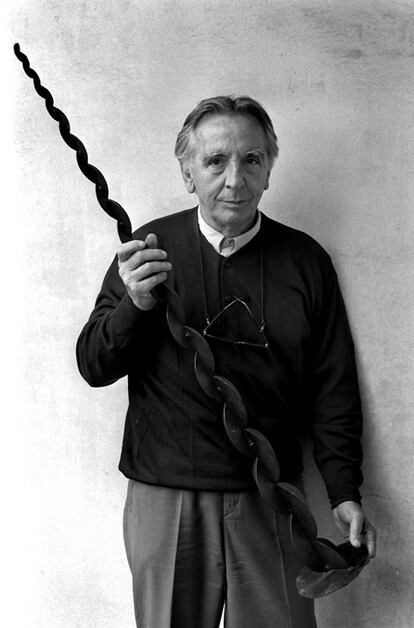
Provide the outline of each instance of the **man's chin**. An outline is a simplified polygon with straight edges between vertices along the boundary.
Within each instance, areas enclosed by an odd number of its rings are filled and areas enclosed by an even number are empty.
[[[220,210],[215,213],[215,221],[219,228],[218,230],[228,236],[236,236],[246,231],[253,225],[256,214],[256,210],[252,211],[249,207],[247,211],[241,210],[244,208],[232,205],[230,206],[226,204],[221,207]]]

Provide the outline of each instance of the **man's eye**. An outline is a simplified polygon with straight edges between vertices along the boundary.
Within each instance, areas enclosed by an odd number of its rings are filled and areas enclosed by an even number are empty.
[[[258,157],[254,157],[252,156],[247,158],[247,163],[250,164],[255,164],[259,165],[260,163],[260,159]]]
[[[222,159],[218,157],[214,157],[216,158],[212,158],[208,161],[208,165],[213,166],[220,166],[222,163]]]

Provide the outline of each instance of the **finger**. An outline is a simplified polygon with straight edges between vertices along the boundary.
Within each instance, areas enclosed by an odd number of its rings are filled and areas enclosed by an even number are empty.
[[[361,547],[361,533],[364,520],[362,516],[354,516],[351,521],[350,528],[350,532],[349,536],[351,544],[355,547]]]
[[[145,249],[137,251],[124,261],[119,263],[122,263],[124,271],[131,272],[137,269],[141,266],[148,262],[157,261],[163,261],[167,258],[167,253],[160,249],[151,249],[145,248]]]
[[[147,262],[141,265],[130,273],[131,280],[139,282],[149,277],[154,274],[161,272],[168,272],[172,267],[171,263],[167,262],[155,261]]]
[[[125,261],[138,251],[145,249],[145,242],[141,240],[133,240],[123,244],[118,248],[117,253],[118,259],[121,263]]]
[[[367,531],[365,536],[366,540],[366,543],[369,555],[370,558],[374,558],[376,554],[376,531],[373,527],[372,525],[368,524]]]
[[[154,249],[158,247],[158,239],[156,235],[152,233],[151,233],[147,235],[145,239],[145,243],[146,247],[150,249]]]
[[[128,242],[123,244],[119,247],[117,252],[119,261],[122,262],[126,261],[131,255],[138,251],[146,248],[155,249],[158,247],[158,240],[156,235],[151,233],[146,236],[145,240],[132,240]]]
[[[144,280],[139,282],[141,296],[147,296],[155,286],[162,282],[166,280],[167,276],[167,272],[163,272],[152,275]]]

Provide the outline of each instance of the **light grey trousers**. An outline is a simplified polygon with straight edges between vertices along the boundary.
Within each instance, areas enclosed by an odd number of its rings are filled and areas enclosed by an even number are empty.
[[[264,502],[257,492],[218,492],[185,490],[153,486],[130,480],[124,512],[124,536],[127,555],[133,578],[133,589],[136,623],[138,628],[218,628],[225,602],[225,628],[316,628],[312,601],[298,596],[295,585],[295,578],[300,567],[290,542],[287,518],[272,511]]]

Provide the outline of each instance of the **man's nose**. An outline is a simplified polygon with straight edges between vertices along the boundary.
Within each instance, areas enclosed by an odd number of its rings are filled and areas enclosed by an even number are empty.
[[[245,183],[244,180],[243,171],[241,165],[236,162],[232,162],[228,164],[226,175],[226,179],[225,183],[226,187],[231,188],[239,188],[243,187]]]

